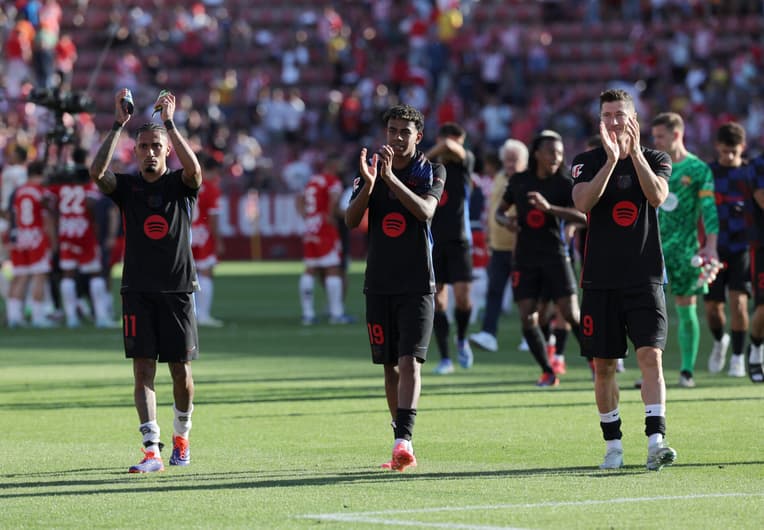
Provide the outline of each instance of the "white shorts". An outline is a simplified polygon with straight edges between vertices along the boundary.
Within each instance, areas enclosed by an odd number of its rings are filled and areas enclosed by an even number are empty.
[[[197,270],[208,270],[214,267],[218,262],[216,255],[212,254],[202,259],[195,260],[195,263]]]
[[[325,255],[317,258],[304,258],[304,263],[306,267],[313,268],[323,268],[336,267],[341,265],[341,261],[340,252],[336,249],[335,249]]]
[[[44,257],[35,263],[28,265],[13,265],[13,276],[22,275],[30,275],[46,274],[51,271],[51,263],[50,252]]]
[[[77,270],[82,273],[87,274],[96,274],[100,273],[102,268],[100,258],[98,255],[95,259],[85,263],[81,263],[78,261],[73,259],[59,260],[59,266],[62,271],[68,271]]]

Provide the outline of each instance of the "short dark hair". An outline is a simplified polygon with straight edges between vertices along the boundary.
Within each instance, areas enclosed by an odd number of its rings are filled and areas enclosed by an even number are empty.
[[[149,131],[158,131],[166,137],[169,137],[166,129],[163,125],[153,122],[147,122],[140,126],[137,130],[135,135],[136,139],[141,133]]]
[[[72,154],[72,159],[75,164],[85,164],[89,153],[88,150],[81,146],[77,146],[74,150]]]
[[[531,146],[529,150],[530,154],[528,165],[528,170],[531,174],[535,174],[537,167],[537,162],[534,155],[544,142],[549,141],[563,143],[563,149],[564,147],[563,139],[561,135],[555,131],[548,129],[546,129],[539,132],[534,138],[531,143]],[[562,163],[558,169],[558,175],[563,169]]]
[[[717,130],[716,137],[716,141],[721,144],[729,146],[736,146],[744,144],[746,141],[746,132],[743,126],[736,122],[731,122],[721,125]]]
[[[651,124],[653,127],[658,126],[663,126],[672,131],[677,131],[675,130],[684,131],[684,122],[682,118],[679,114],[672,112],[665,112],[659,114],[653,119]]]
[[[388,122],[392,119],[398,119],[413,122],[418,132],[424,131],[424,117],[422,113],[411,105],[403,104],[398,104],[388,109],[383,115],[383,124],[387,125]]]
[[[466,136],[466,131],[458,124],[454,122],[446,122],[441,125],[438,132],[438,137],[455,137],[460,138]]]
[[[634,109],[634,101],[631,95],[626,91],[622,89],[608,89],[600,94],[600,110],[605,102],[612,102],[623,101],[630,104]]]
[[[483,164],[484,170],[486,165],[491,165],[498,170],[502,168],[502,162],[498,155],[492,151],[488,151],[483,156]]]
[[[32,176],[43,176],[45,172],[46,165],[44,161],[40,160],[36,160],[28,164],[27,170],[28,174]]]

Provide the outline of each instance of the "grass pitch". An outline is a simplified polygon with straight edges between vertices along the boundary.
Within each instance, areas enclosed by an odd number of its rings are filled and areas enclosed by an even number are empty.
[[[626,468],[613,472],[597,470],[604,452],[589,372],[571,339],[568,350],[568,372],[558,389],[536,389],[533,384],[539,373],[528,354],[515,350],[520,338],[516,313],[501,317],[499,354],[476,352],[475,368],[443,377],[430,374],[435,362],[426,363],[414,441],[420,467],[402,474],[378,469],[389,456],[392,439],[383,391],[381,367],[371,366],[362,308],[362,264],[354,264],[347,310],[359,318],[358,325],[302,327],[297,290],[300,263],[231,263],[219,267],[214,314],[226,322],[224,329],[201,329],[201,358],[193,364],[196,386],[191,466],[151,475],[129,475],[126,468],[140,459],[140,437],[133,405],[131,364],[123,358],[120,331],[86,327],[76,330],[0,330],[0,528],[310,528],[371,529],[388,527],[461,529],[510,528],[760,528],[764,517],[764,387],[705,371],[710,339],[704,328],[695,389],[677,388],[678,365],[673,314],[665,362],[668,391],[668,439],[679,455],[677,464],[658,473],[645,472],[646,443],[641,400],[632,384],[639,374],[632,358],[620,378]],[[170,375],[162,368],[157,378],[159,420],[166,443],[172,435]]]

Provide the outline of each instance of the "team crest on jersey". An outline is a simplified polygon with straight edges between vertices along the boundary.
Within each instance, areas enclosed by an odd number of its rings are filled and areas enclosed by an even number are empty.
[[[622,190],[627,189],[632,185],[632,180],[631,175],[628,174],[616,175],[616,184],[617,188]]]
[[[689,186],[690,185],[692,181],[691,176],[687,175],[683,175],[680,180],[680,184],[685,187]]]
[[[583,169],[584,164],[577,164],[572,167],[571,173],[573,179],[577,179],[581,174]]]
[[[151,195],[147,197],[147,203],[149,207],[153,209],[157,209],[161,208],[164,202],[162,195]]]

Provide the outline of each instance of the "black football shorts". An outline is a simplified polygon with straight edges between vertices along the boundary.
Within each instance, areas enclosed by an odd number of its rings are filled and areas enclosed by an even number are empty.
[[[128,292],[122,293],[123,313],[123,335],[126,358],[145,358],[154,359],[160,362],[186,362],[197,358],[199,353],[197,325],[193,293],[149,293]]]
[[[716,278],[708,287],[708,293],[703,296],[705,301],[725,302],[727,291],[732,290],[747,293],[750,298],[751,294],[751,281],[750,258],[749,254],[746,250],[738,252],[719,256],[720,260],[726,265],[718,274]]]
[[[432,332],[434,312],[434,296],[430,294],[414,294],[392,295],[366,293],[366,319],[373,364],[397,364],[399,356],[413,355],[419,362],[425,362]]]
[[[516,301],[528,299],[555,301],[560,298],[570,296],[577,293],[576,281],[570,258],[560,256],[558,260],[534,266],[524,265],[517,265],[512,272],[512,282],[513,296]]]
[[[752,276],[753,290],[753,297],[755,306],[764,305],[764,244],[750,250],[751,251],[750,264]]]
[[[458,282],[471,282],[473,277],[472,268],[472,257],[470,244],[465,241],[448,241],[441,243],[435,243],[432,254],[435,279],[437,284],[452,284]]]
[[[654,284],[647,284],[640,286],[627,288],[603,290],[587,289],[583,291],[581,306],[581,352],[583,356],[610,359],[623,358],[628,355],[627,338],[631,340],[635,350],[644,347],[654,347],[661,350],[665,349],[667,333],[667,316],[663,286]]]

